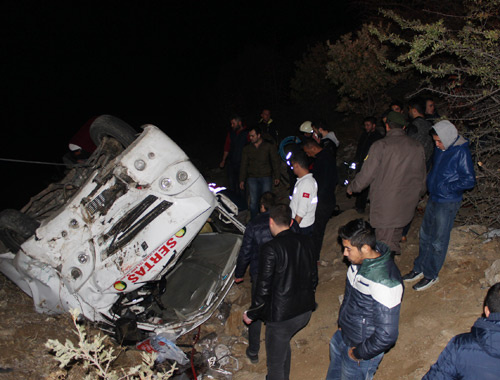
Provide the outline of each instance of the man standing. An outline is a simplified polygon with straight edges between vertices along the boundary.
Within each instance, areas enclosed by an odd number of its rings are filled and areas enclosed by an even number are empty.
[[[478,379],[489,380],[500,379],[500,283],[497,283],[489,289],[485,299],[483,308],[484,312],[484,317],[478,318],[470,332],[455,336],[448,344],[439,357],[437,361],[423,378],[422,380],[432,380],[441,379],[445,380],[462,379]]]
[[[271,111],[268,109],[263,109],[260,115],[260,119],[258,125],[262,132],[262,136],[264,140],[272,144],[277,145],[278,143],[278,131],[275,123],[271,117]]]
[[[368,222],[361,219],[356,219],[339,228],[339,236],[342,240],[344,255],[351,263],[347,275],[344,297],[338,316],[338,329],[333,336],[330,342],[330,364],[326,379],[331,380],[372,379],[378,366],[384,355],[395,343],[397,339],[401,303],[403,294],[403,287],[400,272],[393,260],[390,249],[384,244],[376,241],[375,232]]]
[[[291,157],[291,162],[294,174],[298,177],[294,187],[293,194],[291,198],[290,207],[292,212],[292,216],[299,225],[301,233],[312,236],[312,234],[318,200],[317,195],[317,189],[318,187],[316,181],[313,177],[308,168],[308,161],[307,157],[303,151],[299,151]]]
[[[252,218],[256,216],[258,212],[258,203],[262,194],[267,191],[271,191],[273,180],[276,187],[279,183],[279,158],[275,146],[262,139],[260,128],[256,127],[249,131],[248,137],[251,143],[243,148],[240,172],[240,189],[244,190],[246,180],[250,199],[249,204]]]
[[[227,167],[228,185],[228,189],[241,195],[239,184],[239,178],[242,154],[243,149],[248,140],[248,131],[243,126],[241,117],[234,115],[230,121],[231,129],[228,133],[225,141],[223,157],[219,166],[222,168]]]
[[[323,149],[324,148],[329,149],[336,159],[337,154],[337,150],[340,143],[336,136],[334,132],[329,130],[327,125],[321,121],[317,121],[312,124],[313,130],[318,137],[317,141]]]
[[[369,195],[370,199],[370,223],[375,228],[377,240],[386,243],[395,254],[400,254],[400,243],[403,227],[409,223],[413,217],[419,199],[425,192],[425,181],[426,173],[424,149],[420,143],[407,136],[402,129],[406,123],[403,116],[399,113],[392,111],[388,114],[386,125],[387,136],[373,143],[364,162],[361,170],[347,188],[348,194],[361,191],[370,185]]]
[[[441,116],[439,114],[435,106],[435,102],[434,102],[433,98],[429,97],[425,99],[425,119],[429,121],[433,124],[437,122]]]
[[[270,192],[265,192],[260,199],[260,214],[248,223],[246,227],[238,257],[235,272],[235,283],[241,283],[248,265],[250,265],[250,273],[252,288],[251,293],[252,303],[255,297],[255,292],[258,276],[259,257],[260,247],[272,239],[271,232],[269,226],[269,211],[275,204],[275,195]],[[249,345],[246,351],[247,356],[255,365],[258,361],[258,355],[260,348],[261,320],[254,320],[248,327]]]
[[[434,146],[432,138],[430,135],[430,129],[432,128],[432,124],[424,118],[425,104],[422,98],[414,98],[409,101],[409,114],[411,121],[406,130],[408,136],[413,138],[421,143],[424,148],[427,170],[430,168]]]
[[[431,131],[432,137],[436,145],[434,153],[432,169],[427,177],[427,185],[430,196],[426,208],[419,235],[419,255],[415,260],[413,270],[403,277],[404,281],[414,281],[421,279],[418,283],[414,285],[413,289],[419,291],[427,289],[438,281],[438,274],[444,263],[447,252],[451,230],[453,226],[454,220],[461,203],[464,191],[473,187],[475,183],[475,175],[469,147],[468,141],[458,134],[456,127],[447,120],[442,120],[434,125]]]
[[[316,260],[319,261],[326,226],[335,208],[336,203],[335,188],[338,182],[338,178],[335,158],[330,151],[321,147],[316,141],[310,139],[305,141],[303,148],[307,156],[314,158],[314,162],[312,172],[313,176],[317,183],[318,187],[318,203],[315,214],[315,221],[313,229],[313,239],[315,246],[315,250]]]
[[[317,265],[314,259],[310,238],[304,235],[294,233],[289,229],[292,221],[290,208],[285,205],[278,205],[270,210],[270,229],[274,238],[262,247],[259,259],[259,270],[257,286],[255,296],[250,309],[243,314],[244,323],[250,323],[254,320],[261,319],[266,322],[266,328],[267,380],[284,380],[289,378],[291,358],[290,338],[307,325],[315,306],[315,291],[318,281]]]
[[[354,160],[357,166],[356,168],[358,173],[361,170],[364,160],[367,156],[370,148],[373,143],[383,137],[376,129],[376,121],[375,117],[366,117],[363,122],[364,129],[358,141],[357,147],[355,155]],[[364,213],[365,211],[369,191],[369,187],[368,187],[358,193],[356,197],[355,208],[359,213]]]

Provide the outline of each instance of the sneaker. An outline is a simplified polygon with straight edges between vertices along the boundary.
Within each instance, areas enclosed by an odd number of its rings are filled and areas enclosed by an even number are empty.
[[[258,362],[258,354],[254,354],[249,351],[249,348],[247,348],[246,351],[246,356],[248,357],[252,364],[257,364]]]
[[[402,277],[403,281],[408,282],[419,280],[422,278],[423,278],[423,273],[418,273],[412,270],[413,271],[411,271]]]
[[[417,291],[422,291],[430,287],[439,281],[439,279],[438,278],[432,279],[428,279],[424,277],[424,278],[419,281],[418,283],[413,286],[413,289]]]

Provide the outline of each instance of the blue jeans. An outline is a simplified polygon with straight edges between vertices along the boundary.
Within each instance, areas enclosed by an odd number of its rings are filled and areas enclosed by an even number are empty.
[[[419,273],[423,273],[425,278],[430,279],[436,279],[444,263],[447,252],[451,230],[452,229],[456,214],[462,201],[449,203],[441,203],[435,202],[429,199],[426,208],[423,221],[420,230],[419,254],[414,263],[413,271]]]
[[[260,198],[264,192],[271,191],[272,181],[272,177],[253,177],[247,179],[247,184],[249,195],[249,203],[251,214],[252,220],[259,212],[259,204]]]
[[[337,330],[330,341],[330,365],[328,369],[326,380],[368,380],[372,379],[384,355],[383,352],[369,360],[361,360],[359,363],[351,359],[348,355],[348,350],[351,348],[345,344],[342,338],[341,330]]]
[[[307,325],[313,311],[309,311],[288,320],[279,322],[266,322],[266,336],[265,340],[267,359],[267,380],[288,380],[290,371],[291,355],[290,340],[297,332]]]

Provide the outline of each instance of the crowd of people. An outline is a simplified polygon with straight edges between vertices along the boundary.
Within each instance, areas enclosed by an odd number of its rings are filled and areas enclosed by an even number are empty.
[[[464,193],[475,185],[475,174],[468,142],[450,121],[440,118],[432,99],[415,98],[408,102],[408,118],[404,116],[402,103],[393,102],[379,124],[373,116],[365,117],[356,152],[357,174],[347,187],[347,194],[356,196],[355,210],[363,214],[369,199],[369,220],[355,219],[339,229],[344,255],[351,264],[347,272],[345,293],[337,321],[338,329],[330,341],[330,363],[326,379],[371,379],[385,353],[393,347],[398,337],[399,316],[405,282],[412,283],[414,291],[422,291],[435,284],[446,256],[451,230]],[[231,119],[231,129],[227,136],[221,167],[227,166],[229,188],[248,198],[251,217],[244,235],[235,273],[235,282],[240,283],[249,264],[252,285],[251,306],[242,316],[249,329],[249,344],[246,353],[253,364],[259,360],[261,321],[266,323],[265,343],[267,356],[268,380],[289,379],[291,355],[290,338],[306,325],[317,305],[314,297],[318,279],[318,267],[326,225],[336,209],[335,191],[338,181],[336,158],[339,141],[334,132],[323,122],[304,122],[299,126],[301,145],[290,152],[288,162],[295,181],[288,201],[277,200],[272,188],[279,184],[278,130],[271,117],[270,110],[262,110],[260,124],[247,129],[237,115]],[[481,373],[480,378],[500,378],[500,349],[487,348],[478,341],[486,338],[497,342],[500,338],[500,283],[489,291],[483,316],[469,337],[453,340],[425,378],[430,379],[462,378],[466,373]],[[419,202],[427,194],[427,204],[419,235],[419,253],[410,272],[402,276],[394,260],[394,255],[399,255]],[[458,351],[473,349],[460,346],[458,341],[468,345],[477,344],[473,357],[488,355],[488,365],[478,372],[473,359],[450,364],[450,357],[456,359]]]

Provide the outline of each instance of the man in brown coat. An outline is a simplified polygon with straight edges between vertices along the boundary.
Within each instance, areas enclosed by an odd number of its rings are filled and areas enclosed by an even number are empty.
[[[375,228],[377,240],[386,243],[395,254],[400,254],[400,241],[403,228],[413,218],[414,212],[420,197],[425,193],[425,186],[426,170],[424,149],[421,143],[407,136],[402,129],[406,122],[401,114],[393,111],[388,114],[386,125],[386,137],[373,143],[366,157],[361,170],[356,176],[347,189],[348,194],[357,193],[370,185],[370,224]]]

